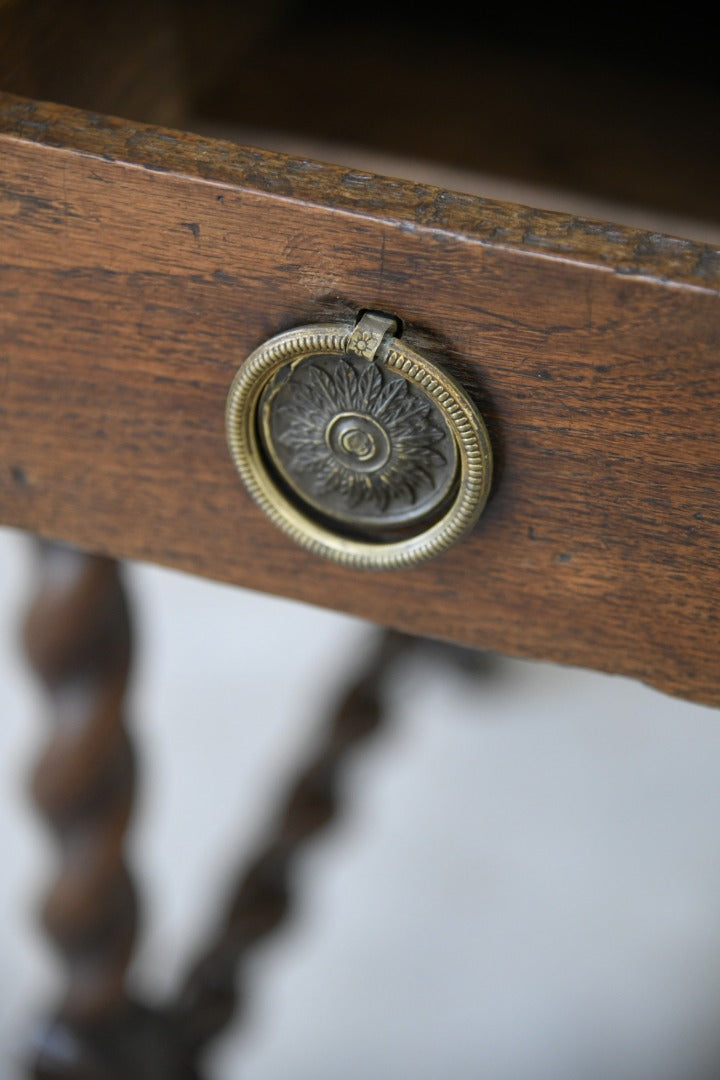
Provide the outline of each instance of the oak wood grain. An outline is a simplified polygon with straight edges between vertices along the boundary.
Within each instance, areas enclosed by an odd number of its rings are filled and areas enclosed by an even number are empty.
[[[397,628],[501,651],[628,674],[696,700],[720,704],[718,649],[720,486],[718,347],[720,340],[720,252],[698,243],[486,200],[201,138],[2,96],[0,114],[0,521],[116,556],[136,558],[350,612]],[[294,325],[354,312],[373,307],[401,317],[408,340],[440,359],[473,395],[487,420],[498,463],[490,503],[472,537],[425,567],[392,573],[350,572],[303,553],[266,521],[241,488],[225,446],[223,416],[226,393],[237,366],[262,339]]]

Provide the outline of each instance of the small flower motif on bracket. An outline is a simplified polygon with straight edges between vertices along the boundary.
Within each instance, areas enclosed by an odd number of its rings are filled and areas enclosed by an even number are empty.
[[[354,352],[366,359],[371,359],[376,351],[380,343],[380,335],[366,330],[354,332],[352,339],[352,348]]]

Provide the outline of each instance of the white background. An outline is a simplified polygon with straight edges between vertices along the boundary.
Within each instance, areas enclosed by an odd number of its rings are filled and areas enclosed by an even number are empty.
[[[293,920],[255,953],[244,975],[250,1006],[207,1063],[214,1080],[472,1080],[708,1080],[720,1073],[720,713],[668,698],[624,679],[504,659],[485,680],[427,660],[406,665],[397,683],[391,724],[354,754],[342,786],[346,814],[299,860]],[[356,620],[142,566],[130,566],[127,575],[134,597],[139,646],[129,712],[144,768],[130,848],[145,902],[145,922],[133,980],[150,995],[163,996],[210,927],[233,868],[261,837],[284,779],[310,753],[330,701],[360,662],[373,631]],[[53,871],[53,846],[26,800],[27,779],[50,720],[20,656],[14,633],[31,586],[31,548],[20,534],[0,531],[0,997],[0,1078],[12,1078],[26,1026],[58,985],[59,969],[35,926],[33,912]]]

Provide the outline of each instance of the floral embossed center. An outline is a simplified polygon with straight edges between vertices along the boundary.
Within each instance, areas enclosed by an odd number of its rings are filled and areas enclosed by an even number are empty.
[[[299,497],[329,515],[347,523],[361,525],[402,524],[428,516],[446,498],[454,482],[457,466],[455,445],[443,415],[428,394],[402,377],[378,364],[352,356],[337,358],[321,355],[302,360],[294,369],[269,387],[264,396],[262,431],[266,450],[286,482]]]

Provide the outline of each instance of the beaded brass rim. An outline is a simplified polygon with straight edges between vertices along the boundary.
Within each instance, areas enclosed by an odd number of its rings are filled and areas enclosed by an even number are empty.
[[[277,526],[305,549],[346,566],[379,569],[406,568],[440,554],[472,528],[485,506],[491,483],[492,452],[484,422],[467,394],[447,373],[394,336],[395,320],[370,314],[354,324],[307,325],[276,335],[251,353],[234,378],[226,403],[226,432],[233,461],[251,497]],[[347,477],[334,459],[332,472],[317,498],[298,487],[297,478],[284,472],[281,438],[274,443],[268,412],[275,397],[282,402],[282,386],[294,378],[299,390],[296,426],[303,451],[302,409],[332,389],[332,377],[363,388],[363,402],[375,395],[377,416],[361,415],[340,405],[325,431],[324,455],[351,454],[355,467],[350,480],[361,479],[361,486],[347,495],[350,504],[367,495],[381,501],[392,488],[392,475],[378,472],[379,484],[364,474],[386,466],[389,450],[377,427],[394,407],[401,418],[413,412],[426,418],[425,447],[407,437],[406,468],[419,477],[431,471],[422,462],[449,458],[447,448],[442,454],[433,447],[452,445],[453,465],[446,465],[440,492],[427,512],[407,482],[414,506],[403,526],[383,531],[384,518],[393,518],[381,508],[368,507],[378,518],[377,526],[351,508],[335,520],[335,511],[324,509],[317,499],[330,499],[324,489],[347,487]],[[323,457],[310,459],[328,472]],[[308,385],[308,371],[318,386]],[[364,374],[365,365],[380,369]],[[306,465],[312,484],[318,480]],[[409,388],[394,385],[404,379]]]

